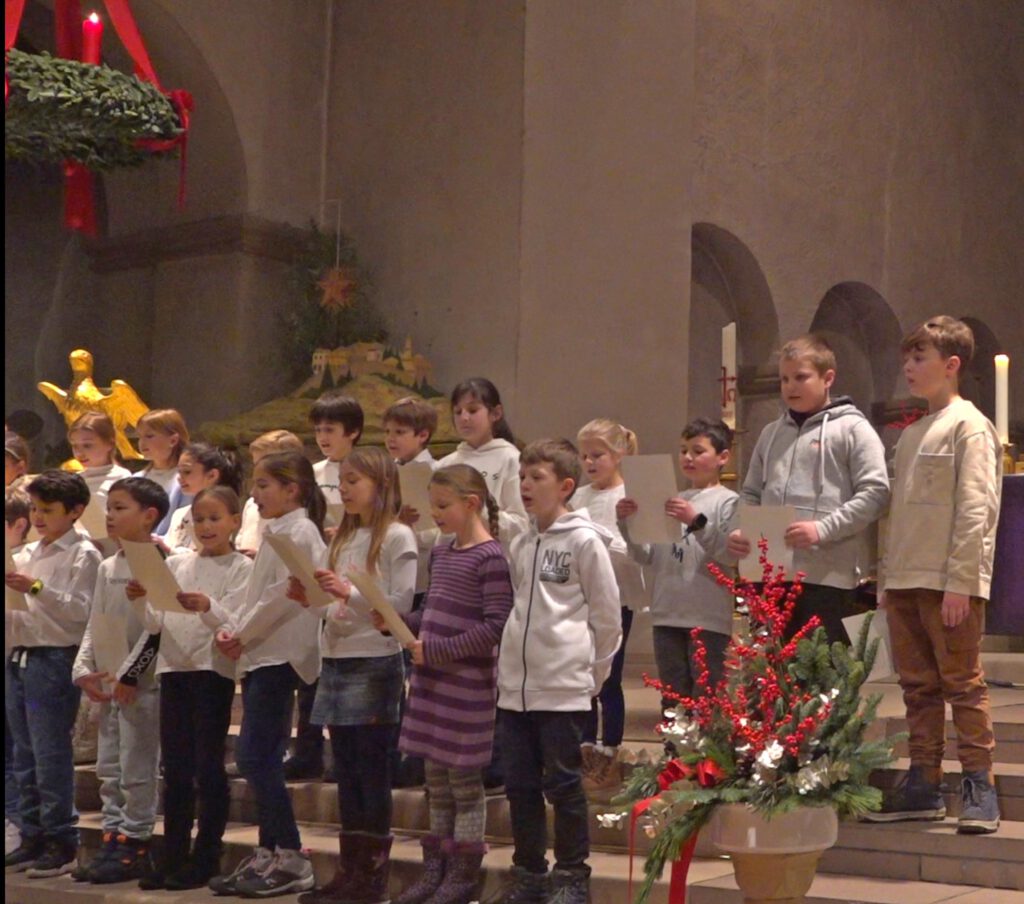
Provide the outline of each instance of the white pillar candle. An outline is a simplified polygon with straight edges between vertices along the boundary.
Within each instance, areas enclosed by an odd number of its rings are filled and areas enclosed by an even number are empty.
[[[722,386],[721,409],[721,418],[730,428],[735,429],[736,423],[737,375],[736,322],[731,322],[722,329],[722,357],[720,382]]]
[[[994,357],[995,372],[995,425],[1002,444],[1009,444],[1008,418],[1009,408],[1008,400],[1009,386],[1009,355],[1001,354]]]

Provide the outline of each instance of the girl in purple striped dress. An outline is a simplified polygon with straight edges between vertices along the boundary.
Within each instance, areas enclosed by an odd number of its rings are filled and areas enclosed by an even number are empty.
[[[429,796],[430,835],[423,839],[424,873],[393,904],[465,904],[475,898],[484,847],[485,806],[483,768],[490,764],[495,724],[497,647],[514,598],[507,563],[498,540],[498,507],[479,471],[469,465],[457,464],[435,471],[429,489],[433,517],[443,534],[454,534],[454,541],[434,547],[430,561],[430,582],[423,608],[403,617],[419,638],[408,645],[415,665],[399,745],[404,754],[423,757]]]

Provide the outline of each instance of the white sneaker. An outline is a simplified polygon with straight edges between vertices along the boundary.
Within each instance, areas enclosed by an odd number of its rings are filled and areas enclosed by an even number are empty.
[[[277,848],[272,864],[259,876],[238,881],[235,886],[236,893],[245,898],[258,898],[271,897],[311,890],[316,885],[311,861],[302,851]]]
[[[5,857],[20,847],[21,841],[21,834],[19,828],[9,820],[5,818]]]

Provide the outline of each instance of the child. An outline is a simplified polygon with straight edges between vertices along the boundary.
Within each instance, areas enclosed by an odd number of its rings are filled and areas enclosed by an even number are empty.
[[[254,500],[250,495],[245,501],[242,514],[242,525],[236,537],[236,548],[253,559],[259,548],[268,519],[261,518]],[[274,430],[263,434],[252,441],[249,446],[249,451],[254,467],[268,454],[293,451],[302,453],[304,448],[302,440],[292,432],[285,430]]]
[[[83,414],[73,422],[68,431],[68,437],[74,457],[84,466],[81,475],[89,488],[94,503],[105,509],[105,502],[108,489],[115,481],[131,476],[131,472],[118,463],[116,448],[116,432],[113,423],[106,414],[94,411]]]
[[[294,604],[285,596],[290,572],[272,548],[264,544],[258,553],[242,607],[223,622],[217,637],[218,648],[227,656],[239,659],[243,702],[242,726],[236,748],[236,761],[258,803],[259,845],[233,872],[213,878],[208,885],[215,893],[267,897],[307,890],[314,886],[312,864],[303,852],[283,769],[283,759],[289,738],[293,695],[299,682],[314,683],[320,671],[319,616]],[[270,520],[265,532],[289,538],[314,562],[321,561],[325,548],[322,531],[325,503],[308,460],[299,451],[265,455],[255,468],[252,494],[261,516]],[[217,621],[218,611],[211,607],[212,621]]]
[[[14,649],[6,665],[5,710],[14,736],[14,771],[18,786],[22,840],[20,846],[5,858],[5,867],[27,871],[30,877],[58,876],[72,870],[78,845],[77,816],[74,806],[74,778],[72,734],[81,693],[72,680],[72,665],[88,619],[100,554],[75,526],[89,500],[89,488],[79,475],[52,469],[36,476],[26,489],[31,500],[31,519],[41,539],[31,544],[19,555],[18,572],[5,575],[7,587],[27,595],[28,611],[11,612]]]
[[[637,503],[627,497],[618,503],[616,512],[631,555],[637,562],[650,567],[653,574],[653,597],[651,607],[654,652],[660,681],[677,693],[689,697],[702,692],[697,680],[692,629],[700,628],[707,655],[706,664],[712,686],[724,676],[724,652],[731,637],[734,605],[730,593],[718,584],[706,567],[713,561],[723,566],[733,563],[726,550],[730,527],[735,513],[738,495],[720,484],[721,469],[729,462],[733,432],[724,422],[699,418],[684,426],[679,451],[680,470],[688,482],[688,489],[666,501],[665,512],[686,528],[675,543],[636,545],[629,536],[628,520],[638,509]],[[666,699],[665,706],[675,705]]]
[[[414,664],[408,708],[402,724],[400,746],[405,753],[425,758],[431,833],[423,839],[424,870],[419,880],[394,899],[394,904],[423,904],[426,900],[459,904],[473,899],[484,851],[485,801],[482,769],[491,761],[495,715],[495,668],[497,647],[513,601],[508,567],[500,544],[496,541],[498,509],[480,472],[466,465],[454,465],[435,472],[429,488],[433,515],[442,533],[453,536],[453,541],[435,547],[431,556],[429,589],[425,606],[404,619],[419,637],[410,646]]]
[[[945,735],[945,703],[951,705],[962,771],[962,805],[957,827],[960,833],[991,833],[999,827],[999,810],[992,772],[994,740],[988,693],[979,653],[990,584],[1000,499],[1002,462],[999,438],[992,424],[968,401],[959,396],[959,376],[974,354],[974,336],[965,322],[939,315],[918,327],[903,340],[904,372],[912,394],[927,401],[929,414],[903,430],[896,449],[894,487],[881,582],[892,649],[907,712],[911,764],[904,783],[885,798],[881,812],[868,814],[870,820],[941,819],[945,814],[941,785]]]
[[[5,538],[7,547],[11,550],[16,569],[28,561],[22,550],[29,529],[30,499],[24,490],[9,487],[5,493]],[[15,756],[13,734],[5,713],[5,857],[19,847],[21,842],[20,821],[18,814],[18,789],[14,769]],[[4,644],[5,662],[10,658],[14,641],[13,612],[5,609],[5,629]]]
[[[613,660],[611,671],[598,696],[593,699],[591,713],[584,730],[583,741],[583,785],[588,794],[621,786],[622,770],[618,758],[618,750],[624,734],[625,704],[622,688],[622,675],[626,646],[633,617],[632,603],[640,604],[644,594],[643,579],[640,567],[628,557],[626,543],[617,525],[615,506],[626,494],[620,465],[624,456],[638,454],[637,436],[630,430],[608,419],[595,419],[580,429],[577,438],[583,469],[590,483],[578,489],[573,497],[572,510],[585,511],[594,521],[609,530],[613,537],[610,550],[621,597],[622,642]],[[597,746],[598,726],[598,702],[603,714],[602,737],[603,746]]]
[[[222,837],[227,823],[230,797],[224,765],[225,746],[235,689],[235,664],[215,646],[215,629],[227,620],[246,593],[253,566],[249,558],[233,550],[231,538],[240,523],[240,500],[233,489],[220,485],[198,491],[192,506],[193,525],[201,551],[185,551],[166,560],[182,591],[178,596],[181,613],[147,610],[147,631],[161,636],[156,671],[160,679],[160,736],[164,767],[164,854],[161,868],[140,882],[141,888],[178,890],[202,887],[219,872]],[[130,599],[144,598],[146,589],[133,580],[126,588]],[[199,830],[190,855],[190,837],[198,797]]]
[[[359,440],[364,426],[364,413],[358,401],[338,391],[329,391],[320,396],[310,410],[310,420],[313,424],[316,442],[325,459],[314,466],[317,483],[329,505],[341,504],[339,489],[340,479],[339,470],[342,463]]]
[[[145,631],[143,610],[135,606],[125,592],[132,575],[122,550],[103,561],[98,569],[89,620],[73,669],[74,682],[100,707],[99,744],[96,771],[102,804],[103,845],[92,861],[76,870],[72,878],[102,885],[141,878],[151,872],[150,842],[156,820],[159,754],[159,690],[152,667],[160,640]],[[169,503],[164,489],[145,477],[128,477],[111,484],[107,496],[107,536],[114,541],[150,542],[154,526],[165,516]],[[100,660],[102,645],[99,635],[107,631],[120,631],[130,654],[111,675],[108,664]]]
[[[338,795],[341,820],[339,868],[329,885],[300,899],[305,904],[340,900],[371,904],[387,901],[388,860],[391,843],[391,774],[404,672],[399,642],[376,631],[367,600],[342,577],[350,568],[372,575],[398,613],[410,612],[416,577],[416,542],[411,530],[397,520],[400,503],[396,465],[383,450],[376,448],[355,449],[340,466],[340,495],[346,511],[330,547],[326,568],[315,572],[321,587],[339,602],[318,610],[325,623],[322,641],[324,660],[311,717],[312,724],[328,727],[335,762],[344,765],[338,771]],[[304,588],[293,579],[290,596],[305,604]]]
[[[219,485],[229,488],[238,496],[241,492],[241,467],[235,452],[197,441],[185,447],[180,456],[178,464],[179,485],[186,496],[192,498],[205,489]],[[192,510],[190,506],[183,506],[174,512],[166,534],[167,545],[175,552],[197,549],[192,520]]]
[[[190,498],[182,492],[178,478],[178,463],[181,452],[190,440],[188,429],[182,415],[176,409],[152,409],[140,417],[136,427],[139,453],[150,462],[139,475],[153,480],[163,487],[169,498],[169,513],[158,525],[154,533],[163,537],[168,531],[173,513],[191,502]]]
[[[5,488],[19,488],[26,480],[29,463],[29,451],[27,443],[20,435],[11,431],[5,431]]]
[[[578,452],[568,440],[541,440],[525,447],[520,464],[522,502],[533,520],[530,531],[517,537],[511,549],[511,570],[515,594],[514,606],[502,636],[498,664],[498,727],[514,840],[513,866],[505,889],[493,902],[544,902],[553,894],[567,901],[587,901],[589,882],[588,804],[581,783],[581,735],[594,697],[605,682],[621,640],[620,599],[608,548],[612,535],[581,513],[570,512],[566,506],[581,476]],[[554,872],[547,880],[545,795],[554,808]]]
[[[501,540],[504,548],[508,549],[513,538],[527,528],[527,517],[519,491],[519,453],[514,443],[514,437],[505,418],[500,396],[494,384],[481,376],[463,381],[455,387],[451,394],[452,415],[455,428],[462,440],[456,450],[441,460],[440,467],[466,463],[477,469],[487,480],[489,490],[500,506]]]
[[[807,576],[785,634],[791,638],[814,614],[819,617],[830,642],[850,643],[841,620],[855,613],[856,586],[869,575],[872,560],[870,526],[878,519],[888,502],[889,486],[883,446],[875,430],[847,396],[831,400],[830,389],[836,378],[835,354],[824,338],[812,333],[788,342],[782,349],[779,368],[782,398],[788,409],[778,420],[766,426],[758,438],[741,493],[741,502],[750,505],[788,505],[796,507],[798,519],[786,529],[786,544],[794,549],[792,570]],[[753,551],[751,540],[736,529],[730,536],[728,550],[733,557],[744,558]]]

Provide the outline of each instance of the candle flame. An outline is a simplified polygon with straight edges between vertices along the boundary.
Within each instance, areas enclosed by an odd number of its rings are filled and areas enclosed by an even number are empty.
[[[94,24],[99,24],[100,20],[98,14],[94,11],[88,16],[88,20]]]
[[[996,364],[1009,364],[1009,359],[1008,355],[1004,354],[997,354],[994,358]]]

